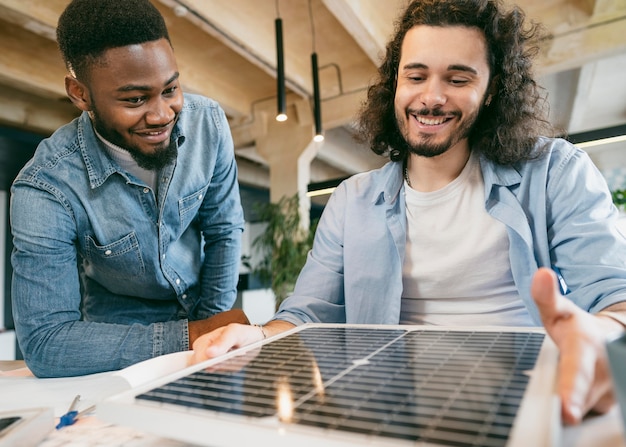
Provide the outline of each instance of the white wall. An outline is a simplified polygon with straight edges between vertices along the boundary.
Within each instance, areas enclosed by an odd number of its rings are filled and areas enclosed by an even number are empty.
[[[0,360],[14,360],[16,355],[15,348],[15,333],[12,331],[4,331],[4,321],[5,311],[4,306],[5,292],[5,256],[6,248],[5,244],[6,236],[6,218],[8,202],[8,193],[5,191],[0,191]]]
[[[0,330],[4,329],[4,320],[5,278],[5,253],[6,249],[5,244],[6,238],[6,234],[7,208],[8,193],[5,191],[0,191]]]
[[[626,141],[585,148],[585,150],[589,155],[593,162],[604,175],[611,190],[626,188]]]
[[[242,308],[245,313],[252,324],[262,324],[271,319],[275,312],[275,296],[271,289],[255,289],[242,291]],[[244,232],[242,238],[242,255],[250,256],[249,264],[253,267],[257,265],[261,257],[257,249],[252,247],[254,241],[265,229],[266,223],[250,223],[246,222]],[[249,273],[249,269],[242,265],[240,268],[240,273]]]
[[[265,229],[267,223],[250,223],[246,222],[242,238],[242,256],[250,256],[249,262],[251,266],[257,265],[261,257],[257,249],[252,247],[254,241]],[[240,267],[240,273],[249,273],[249,269],[242,265]]]

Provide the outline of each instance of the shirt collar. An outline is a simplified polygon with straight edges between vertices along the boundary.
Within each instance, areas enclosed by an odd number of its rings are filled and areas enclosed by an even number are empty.
[[[121,171],[108,155],[105,144],[97,135],[94,129],[90,118],[87,112],[83,112],[78,119],[77,128],[77,134],[79,147],[86,167],[90,185],[92,189],[99,187],[107,180],[111,174],[118,173],[130,181],[125,172]],[[179,118],[172,131],[172,138],[177,141],[179,149],[183,145],[185,138],[181,131],[180,120],[183,116],[182,111]]]

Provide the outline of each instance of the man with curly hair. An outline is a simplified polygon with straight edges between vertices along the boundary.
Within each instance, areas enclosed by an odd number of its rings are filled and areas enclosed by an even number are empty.
[[[12,297],[17,337],[28,367],[35,375],[44,377],[80,375],[118,369],[158,355],[189,349],[196,338],[225,321],[247,321],[240,310],[230,311],[236,297],[243,218],[232,139],[224,112],[212,99],[182,93],[174,51],[162,16],[148,0],[73,0],[58,21],[57,40],[69,73],[64,80],[68,96],[83,114],[40,143],[32,160],[26,165],[13,184],[10,214],[14,239]]]
[[[410,3],[399,21],[360,116],[360,129],[375,153],[388,155],[391,161],[379,170],[356,175],[342,183],[334,192],[319,223],[314,244],[291,297],[285,300],[272,321],[260,328],[230,325],[199,338],[194,346],[196,362],[307,322],[346,323],[544,326],[560,350],[559,381],[563,421],[576,424],[590,410],[606,412],[614,401],[604,346],[607,334],[623,332],[626,309],[626,241],[616,228],[617,214],[605,182],[586,154],[562,139],[550,138],[541,91],[532,76],[533,39],[538,27],[527,27],[521,9],[505,10],[499,0],[421,0]]]

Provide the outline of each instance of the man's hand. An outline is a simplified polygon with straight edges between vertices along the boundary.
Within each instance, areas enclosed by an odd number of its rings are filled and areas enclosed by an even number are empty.
[[[192,347],[197,338],[216,329],[227,325],[231,323],[249,324],[249,320],[245,314],[241,309],[233,309],[216,314],[203,320],[191,321],[188,322],[189,347]]]
[[[263,331],[259,326],[254,326],[238,324],[230,324],[203,335],[196,339],[193,345],[194,352],[190,360],[191,365],[226,353],[233,349],[239,348],[261,340],[266,337],[269,337],[294,327],[292,324],[284,321],[274,320],[263,326]]]
[[[558,348],[560,353],[558,372],[558,391],[562,404],[562,417],[564,424],[578,424],[589,411],[604,413],[608,411],[615,401],[606,350],[607,335],[614,331],[623,330],[620,325],[609,319],[589,314],[561,295],[559,291],[556,275],[550,269],[540,268],[534,276],[531,288],[531,293],[538,307],[545,329]]]

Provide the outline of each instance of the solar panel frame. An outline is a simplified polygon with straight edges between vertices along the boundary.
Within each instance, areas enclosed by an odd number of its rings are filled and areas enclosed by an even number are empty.
[[[353,325],[308,324],[217,358],[193,366],[107,400],[98,406],[99,417],[110,422],[132,426],[155,434],[201,445],[216,447],[240,446],[247,442],[263,445],[306,447],[310,445],[345,446],[357,444],[371,446],[465,446],[469,445],[519,447],[557,445],[560,434],[560,406],[554,390],[557,355],[555,346],[540,328]],[[503,363],[519,350],[505,347],[498,339],[508,338],[538,345],[532,348],[537,359],[523,359],[508,382],[507,396],[497,408],[482,412],[477,411],[478,405],[488,406],[492,396],[485,391],[493,387]],[[147,396],[159,397],[170,387],[176,388],[174,394],[178,400],[183,394],[177,388],[192,380],[204,380],[205,370],[208,380],[220,379],[202,399],[196,386],[194,400],[184,406],[167,402],[146,401]],[[277,412],[277,378],[286,377],[292,414],[287,418]],[[466,367],[477,370],[456,401],[450,400],[449,408],[441,410],[441,401],[450,398],[450,390],[462,383]],[[478,441],[477,430],[485,431],[477,417],[489,418],[490,427]],[[451,359],[443,369],[433,371],[431,367],[441,361],[442,352]],[[354,404],[366,392],[373,396],[366,406],[360,407]],[[343,338],[348,340],[349,351],[331,347]],[[406,391],[417,387],[416,374],[428,386],[414,393]],[[419,405],[403,404],[402,400],[419,400]],[[477,358],[481,355],[487,358],[478,369]],[[494,348],[490,355],[484,354],[487,343]],[[433,429],[432,418],[437,418],[439,426]],[[438,339],[437,352],[433,352],[433,341]],[[316,367],[321,377],[311,378]],[[431,375],[428,381],[421,375],[424,371]],[[229,371],[224,374],[218,371],[226,367]],[[427,436],[418,430],[430,430]],[[407,369],[406,365],[412,361],[414,365]],[[223,391],[231,393],[226,399]]]

